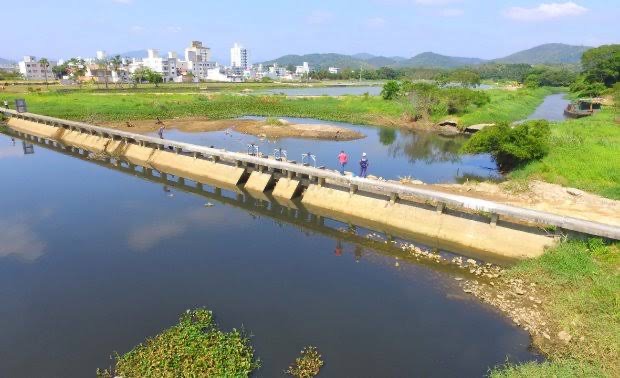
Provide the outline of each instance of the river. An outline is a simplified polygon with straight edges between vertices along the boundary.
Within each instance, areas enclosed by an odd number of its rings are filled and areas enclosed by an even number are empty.
[[[350,157],[350,163],[346,169],[358,174],[359,169],[358,162],[363,152],[367,153],[370,163],[369,174],[384,178],[395,179],[402,177],[409,177],[421,180],[427,183],[444,183],[461,182],[468,178],[501,179],[495,163],[489,154],[469,155],[459,154],[459,149],[466,139],[466,135],[443,136],[433,132],[428,132],[364,126],[334,122],[328,122],[313,119],[282,117],[292,123],[319,123],[345,127],[358,131],[367,137],[351,141],[340,141],[334,140],[322,141],[294,138],[267,139],[240,133],[230,130],[214,132],[184,132],[172,129],[166,132],[166,138],[206,146],[213,146],[231,151],[240,151],[247,152],[248,145],[253,143],[258,146],[262,153],[273,155],[275,149],[285,149],[289,159],[301,161],[302,155],[309,152],[316,156],[317,164],[333,169],[337,169],[337,155],[343,149]]]
[[[112,352],[125,353],[137,344],[171,326],[185,309],[203,306],[214,311],[223,330],[242,326],[252,334],[252,343],[264,364],[256,376],[279,376],[305,345],[317,345],[325,361],[321,376],[483,376],[495,364],[542,359],[529,348],[529,335],[504,317],[463,293],[453,278],[459,273],[441,266],[417,262],[389,243],[369,243],[364,229],[342,232],[348,226],[328,219],[322,226],[277,205],[223,190],[223,196],[194,194],[35,145],[32,153],[25,154],[20,140],[13,146],[9,138],[0,134],[0,209],[0,323],[0,376],[93,376],[97,367],[108,367]]]

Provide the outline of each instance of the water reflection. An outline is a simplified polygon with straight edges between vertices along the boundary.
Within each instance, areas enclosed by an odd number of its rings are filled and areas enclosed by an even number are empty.
[[[0,258],[12,257],[25,262],[31,262],[36,260],[44,254],[47,248],[47,244],[43,241],[35,229],[39,225],[51,216],[52,212],[50,209],[45,209],[36,214],[26,215],[22,214],[18,214],[4,218],[0,218]]]
[[[399,156],[406,156],[411,164],[420,161],[427,164],[431,164],[443,162],[458,163],[462,161],[463,155],[459,154],[459,150],[464,140],[462,136],[447,137],[435,133],[425,132],[415,132],[400,131],[401,137],[389,144],[388,150],[390,155],[395,158]]]

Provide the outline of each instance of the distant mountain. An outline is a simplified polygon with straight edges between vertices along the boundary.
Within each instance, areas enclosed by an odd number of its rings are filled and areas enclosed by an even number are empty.
[[[349,68],[358,68],[361,66],[367,68],[374,68],[374,66],[365,60],[353,57],[354,56],[332,53],[328,53],[324,54],[289,55],[286,55],[274,60],[263,62],[262,65],[272,65],[276,63],[281,66],[285,66],[292,65],[296,66],[301,65],[306,61],[312,67],[316,69],[326,69],[330,67]]]
[[[111,54],[108,56],[114,56],[119,55],[124,58],[144,58],[148,56],[148,54],[147,50],[133,50],[135,51],[130,51],[122,53],[115,54]]]
[[[368,60],[376,57],[375,55],[367,53],[360,53],[356,54],[350,55],[354,58],[362,60]]]
[[[497,59],[494,61],[501,63],[512,64],[516,63],[537,64],[576,64],[580,63],[581,56],[586,51],[592,48],[587,46],[578,46],[556,43],[551,43],[538,46],[512,54],[503,58]]]
[[[398,62],[398,67],[413,67],[436,68],[453,68],[474,65],[478,65],[486,62],[486,60],[477,58],[455,57],[442,55],[431,52],[424,52],[406,60]]]
[[[356,69],[362,66],[366,68],[392,67],[397,68],[409,67],[440,68],[445,69],[478,65],[491,62],[517,64],[515,63],[536,64],[576,64],[580,62],[581,55],[592,47],[582,46],[577,46],[555,43],[542,45],[515,53],[506,57],[490,60],[475,58],[447,56],[431,52],[425,52],[410,58],[377,56],[366,53],[347,55],[333,53],[323,54],[288,55],[263,63],[263,65],[270,65],[277,62],[280,66],[299,65],[307,61],[311,67],[317,69],[325,69],[329,67],[350,68]]]

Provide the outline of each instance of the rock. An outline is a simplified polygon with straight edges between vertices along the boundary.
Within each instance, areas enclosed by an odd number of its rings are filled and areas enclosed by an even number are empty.
[[[367,178],[373,180],[377,180],[378,178],[377,176],[371,175],[367,175]]]
[[[472,290],[468,289],[464,289],[462,290],[466,293],[472,293]]]
[[[573,188],[567,188],[566,190],[568,194],[578,197],[582,196],[584,193],[583,191]]]
[[[563,342],[566,344],[568,344],[572,338],[572,337],[568,332],[563,330],[558,333],[558,338]]]
[[[520,288],[516,288],[515,291],[516,294],[520,295],[524,295],[525,293],[525,291]]]
[[[466,262],[471,265],[477,265],[477,262],[475,260],[471,259],[467,259]]]
[[[456,277],[455,279],[456,281],[460,281],[464,279],[461,277]]]
[[[551,339],[549,335],[547,333],[543,332],[542,334],[544,338],[548,339],[549,340]]]

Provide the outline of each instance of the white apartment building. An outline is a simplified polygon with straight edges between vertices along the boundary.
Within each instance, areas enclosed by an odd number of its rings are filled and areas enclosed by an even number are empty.
[[[329,73],[332,74],[338,74],[340,70],[339,68],[335,67],[329,67],[328,70]]]
[[[235,42],[233,46],[230,50],[231,67],[235,68],[236,67],[242,70],[246,70],[250,67],[249,60],[248,50],[239,44]]]
[[[296,66],[296,68],[295,73],[299,75],[308,74],[309,74],[310,70],[308,63],[309,62],[303,62],[303,65],[299,66]]]
[[[177,63],[178,59],[176,53],[170,52],[167,58],[160,57],[158,49],[147,49],[147,57],[142,59],[142,65],[152,70],[161,74],[164,82],[175,81],[179,75],[179,72],[177,70]]]
[[[191,72],[194,76],[194,81],[203,80],[207,80],[209,75],[209,70],[216,68],[216,63],[211,61],[211,53],[210,48],[203,46],[202,42],[198,41],[192,41],[189,47],[185,49],[185,58],[184,67],[187,72]]]
[[[37,80],[54,79],[54,75],[52,69],[57,63],[53,61],[49,61],[49,65],[47,68],[40,64],[39,63],[35,56],[24,56],[23,60],[18,63],[20,73],[21,73],[25,80]]]
[[[105,51],[101,51],[101,50],[96,52],[96,59],[98,60],[102,60],[107,58],[107,53]]]

